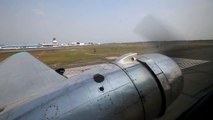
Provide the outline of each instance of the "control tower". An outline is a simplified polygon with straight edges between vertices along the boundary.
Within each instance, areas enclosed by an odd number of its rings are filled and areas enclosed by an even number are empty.
[[[52,41],[53,45],[57,45],[58,43],[55,37],[54,36]]]

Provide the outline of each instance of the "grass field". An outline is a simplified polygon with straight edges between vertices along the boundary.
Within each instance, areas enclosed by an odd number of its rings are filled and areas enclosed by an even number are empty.
[[[84,65],[89,64],[94,64],[98,63],[109,62],[113,60],[106,59],[106,57],[119,56],[129,52],[136,52],[140,54],[155,51],[153,52],[159,51],[163,51],[159,49],[162,49],[169,48],[170,52],[171,50],[186,49],[191,49],[199,47],[206,47],[206,45],[195,44],[193,45],[187,45],[185,44],[181,45],[177,48],[173,47],[178,45],[174,44],[168,45],[162,45],[162,47],[158,48],[157,44],[135,43],[126,44],[108,44],[96,46],[92,46],[72,47],[62,49],[48,50],[41,50],[29,51],[32,55],[39,59],[46,64],[55,69],[56,68],[62,67],[66,68],[71,67]],[[0,61],[2,61],[13,54],[17,53],[15,52],[1,52],[0,55]]]
[[[117,45],[111,44],[107,44],[109,45],[91,46],[73,47],[61,49],[51,50],[43,50],[33,51],[29,51],[32,55],[39,59],[43,62],[47,64],[51,67],[54,68],[63,67],[67,68],[68,67],[79,66],[85,64],[90,64],[107,62],[112,61],[105,58],[108,57],[115,56],[119,56],[129,52],[138,52],[142,53],[140,51],[145,48],[144,45],[140,44],[141,45],[133,44],[115,44]],[[3,52],[1,53],[0,54],[0,61],[2,61],[6,58],[17,52]]]

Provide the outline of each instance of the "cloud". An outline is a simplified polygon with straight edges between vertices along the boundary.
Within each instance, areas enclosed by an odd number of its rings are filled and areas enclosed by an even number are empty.
[[[45,14],[45,12],[43,10],[39,9],[32,9],[32,12],[37,15],[42,16],[46,15]]]

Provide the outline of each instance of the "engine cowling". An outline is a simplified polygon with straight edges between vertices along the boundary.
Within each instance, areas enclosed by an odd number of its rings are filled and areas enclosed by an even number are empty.
[[[146,119],[154,119],[154,118],[162,116],[165,112],[167,107],[178,97],[183,88],[183,76],[181,71],[178,65],[170,58],[164,55],[160,54],[145,54],[137,56],[137,54],[135,53],[129,53],[122,56],[115,61],[115,65],[116,63],[120,68],[124,70],[125,72],[129,77],[134,85],[140,96],[141,101],[143,105],[144,117]]]

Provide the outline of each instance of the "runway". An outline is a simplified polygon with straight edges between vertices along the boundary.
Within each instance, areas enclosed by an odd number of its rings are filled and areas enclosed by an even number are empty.
[[[187,65],[187,63],[190,67],[182,69],[182,70],[184,77],[184,88],[181,94],[177,99],[167,110],[165,114],[165,115],[158,119],[159,120],[173,120],[175,119],[185,111],[191,107],[196,102],[210,91],[213,87],[213,55],[211,52],[213,51],[213,47],[209,47],[207,48],[195,49],[191,50],[187,50],[172,52],[167,52],[167,55],[173,57],[186,58],[181,61]],[[193,63],[201,63],[193,66],[190,65]],[[180,67],[184,67],[182,63],[179,63]],[[187,62],[186,59],[190,59],[192,60]],[[197,61],[197,62],[194,61],[198,60]]]
[[[184,77],[184,88],[181,94],[173,104],[168,108],[166,112],[162,117],[157,119],[158,120],[175,120],[179,116],[185,111],[188,109],[201,98],[205,95],[206,95],[208,91],[212,88],[213,88],[213,55],[211,52],[213,51],[213,47],[209,47],[205,48],[199,48],[191,50],[188,49],[175,51],[169,51],[159,52],[165,54],[170,57],[179,65],[182,70]],[[66,69],[65,76],[70,77],[78,74],[84,71],[92,68],[98,66],[102,65],[100,64],[95,64],[97,65],[92,65]]]

